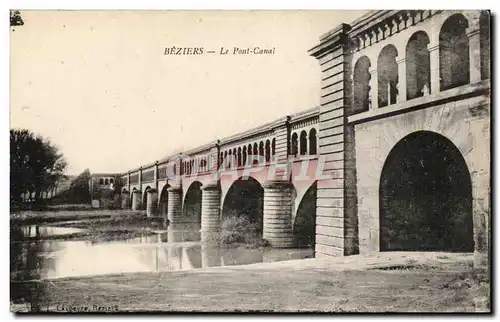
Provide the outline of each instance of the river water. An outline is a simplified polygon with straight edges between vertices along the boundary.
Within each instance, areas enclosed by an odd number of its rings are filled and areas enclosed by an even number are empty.
[[[307,258],[313,257],[313,250],[309,248],[297,249],[226,249],[202,244],[198,241],[184,242],[166,242],[167,231],[160,231],[129,239],[117,238],[104,241],[87,238],[72,240],[57,239],[56,236],[85,232],[85,229],[66,227],[40,226],[26,226],[16,229],[11,229],[11,280],[17,280],[21,281],[112,274],[140,272],[153,272],[187,270],[209,267],[239,265],[255,263]]]

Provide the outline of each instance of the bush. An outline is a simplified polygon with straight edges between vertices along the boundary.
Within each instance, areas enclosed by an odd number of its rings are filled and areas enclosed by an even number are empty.
[[[259,223],[252,222],[248,216],[244,215],[235,215],[227,217],[222,221],[221,226],[220,241],[222,245],[243,244],[259,247],[264,247],[270,244],[261,237],[261,229]]]

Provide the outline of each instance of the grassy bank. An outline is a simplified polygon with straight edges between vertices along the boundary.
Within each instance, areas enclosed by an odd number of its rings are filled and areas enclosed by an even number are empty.
[[[102,222],[106,221],[113,222],[131,222],[132,224],[140,221],[153,220],[155,219],[147,219],[144,211],[118,210],[91,209],[89,210],[59,210],[55,211],[51,210],[39,211],[25,211],[17,213],[12,213],[10,217],[10,224],[18,226],[25,225],[48,224],[56,223],[62,225],[64,222],[73,221]],[[73,224],[72,227],[76,227]]]
[[[406,265],[394,266],[399,260],[390,260],[372,268],[354,267],[359,260],[354,259],[351,264],[340,261],[331,262],[312,259],[277,263],[264,263],[245,266],[201,269],[197,270],[142,274],[132,274],[61,279],[43,282],[39,294],[41,310],[57,311],[62,306],[92,307],[97,306],[116,307],[121,311],[279,311],[372,312],[468,312],[488,310],[489,282],[486,272],[472,269],[470,264],[448,259],[443,263],[436,262],[431,265],[423,260],[405,260]]]
[[[148,217],[144,214],[136,211],[106,210],[95,211],[39,212],[24,212],[18,215],[11,216],[11,227],[17,227],[25,225],[44,225],[48,226],[78,228],[85,229],[85,231],[65,234],[48,235],[44,235],[28,237],[22,237],[24,241],[37,240],[88,240],[93,241],[122,240],[142,236],[152,230],[165,227],[164,219],[160,217]]]

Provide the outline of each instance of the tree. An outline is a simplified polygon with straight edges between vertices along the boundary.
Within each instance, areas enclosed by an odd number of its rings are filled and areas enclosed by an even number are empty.
[[[20,11],[16,10],[10,10],[10,26],[19,26],[24,25],[24,22],[21,16],[21,15]]]
[[[63,156],[53,144],[48,140],[27,130],[14,129],[10,131],[10,186],[11,198],[15,201],[19,201],[22,193],[27,192],[35,192],[35,200],[39,199],[41,192],[54,188],[57,182],[64,177],[64,171],[68,165]]]

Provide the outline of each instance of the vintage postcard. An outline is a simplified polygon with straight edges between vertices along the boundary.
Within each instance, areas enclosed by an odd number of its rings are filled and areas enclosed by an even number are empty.
[[[10,10],[10,310],[16,313],[232,312],[340,312],[363,313],[390,312],[491,312],[490,292],[491,206],[491,111],[490,10],[242,11]]]

